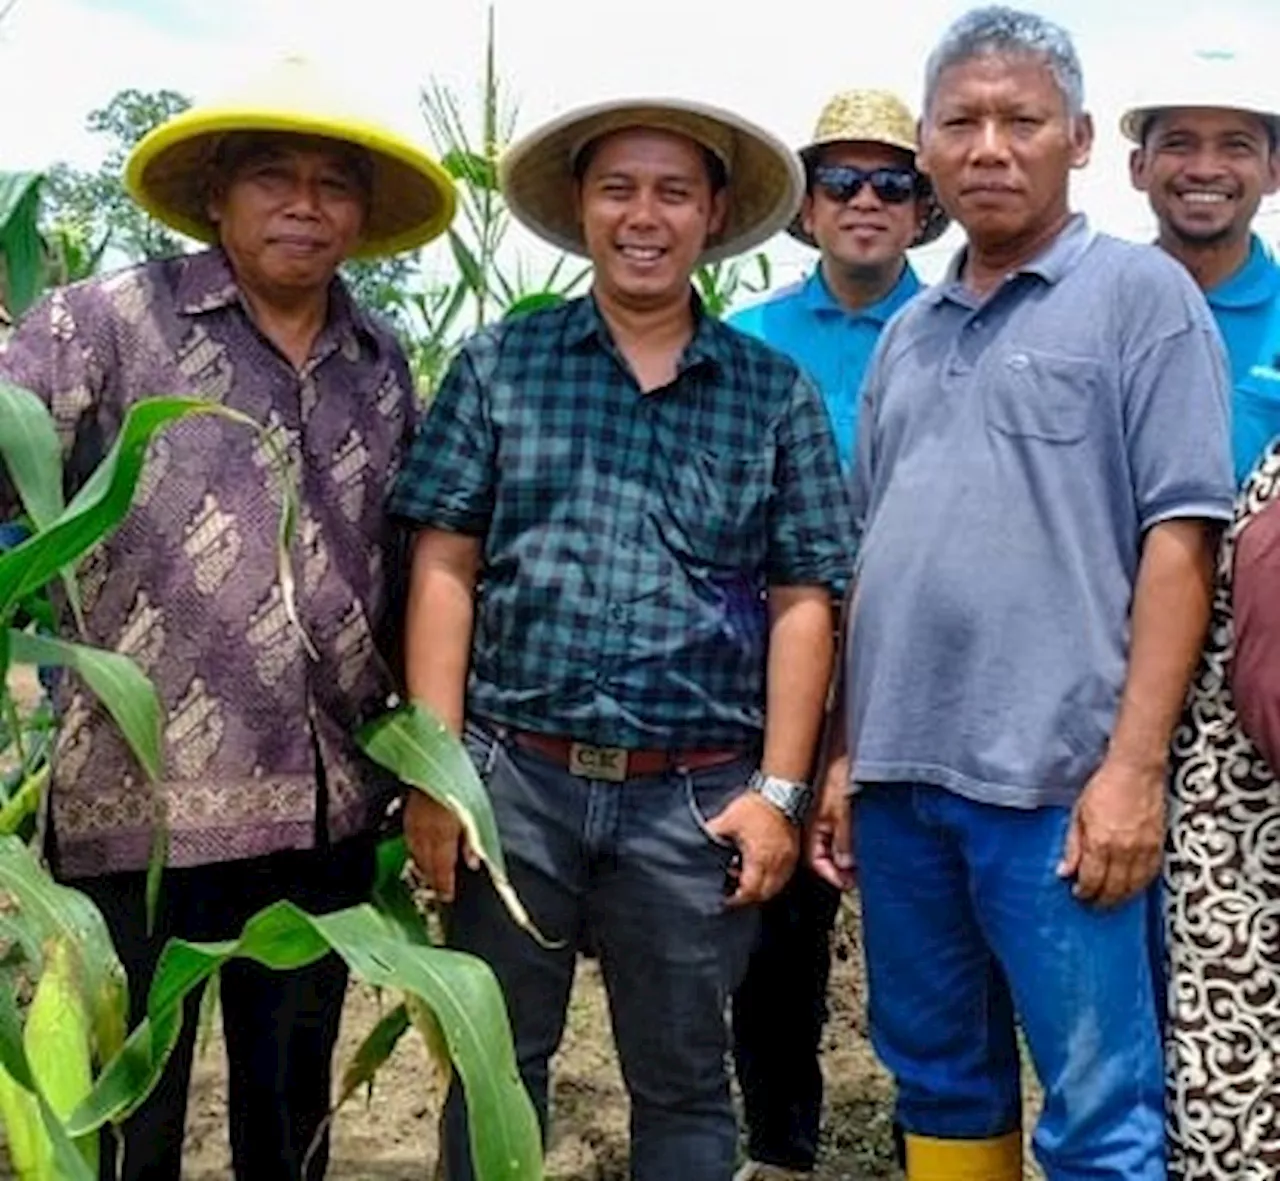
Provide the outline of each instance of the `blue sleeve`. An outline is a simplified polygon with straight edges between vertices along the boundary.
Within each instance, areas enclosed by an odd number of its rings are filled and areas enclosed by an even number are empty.
[[[1131,480],[1140,525],[1143,531],[1164,520],[1189,517],[1230,520],[1235,490],[1231,452],[1230,376],[1221,341],[1206,313],[1205,319],[1191,322],[1183,329],[1155,339],[1125,374],[1125,427]]]

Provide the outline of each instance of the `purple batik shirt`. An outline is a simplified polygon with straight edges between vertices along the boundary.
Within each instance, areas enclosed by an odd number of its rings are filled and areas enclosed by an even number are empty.
[[[27,316],[0,357],[0,377],[38,392],[52,408],[67,459],[70,488],[80,485],[116,435],[128,406],[155,394],[193,395],[236,409],[265,426],[297,466],[301,511],[292,555],[299,619],[318,657],[310,656],[281,595],[276,552],[281,497],[267,449],[252,429],[207,415],[172,426],[154,440],[134,507],[121,529],[82,563],[80,574],[87,642],[131,655],[155,684],[163,706],[164,779],[151,786],[107,713],[75,679],[63,683],[51,802],[58,871],[70,878],[143,868],[147,864],[157,806],[164,805],[170,831],[169,865],[188,866],[307,848],[375,826],[397,786],[356,748],[353,731],[385,708],[396,686],[377,643],[388,613],[388,573],[394,538],[383,504],[414,426],[414,397],[406,360],[391,334],[357,308],[338,281],[332,286],[328,320],[305,365],[299,370],[260,333],[250,318],[224,253],[215,250],[147,264],[55,292]],[[0,520],[13,508],[11,490],[0,486]]]

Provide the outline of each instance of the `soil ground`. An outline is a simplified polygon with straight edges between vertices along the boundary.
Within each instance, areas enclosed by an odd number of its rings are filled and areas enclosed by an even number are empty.
[[[837,925],[830,993],[831,1018],[826,1029],[821,1060],[828,1085],[823,1144],[815,1181],[878,1181],[902,1178],[893,1163],[890,1080],[873,1056],[866,1035],[864,978],[856,899],[847,899]],[[566,1037],[554,1064],[552,1132],[545,1181],[627,1181],[627,1101],[616,1063],[602,985],[594,961],[581,961],[572,997]],[[371,1101],[358,1096],[336,1115],[329,1181],[431,1181],[436,1154],[436,1118],[443,1097],[415,1033],[409,1033],[379,1074]],[[195,1066],[187,1123],[184,1181],[224,1181],[231,1176],[225,1121],[225,1058],[217,1024]],[[363,984],[351,984],[335,1070],[339,1072],[388,1002]],[[1038,1096],[1030,1069],[1025,1126],[1033,1125]],[[35,694],[35,683],[25,675],[14,687],[25,701]],[[9,1177],[3,1150],[0,1146],[0,1178]],[[1040,1172],[1028,1163],[1026,1179],[1040,1178]]]
[[[863,973],[855,904],[847,902],[838,923],[830,998],[832,1015],[824,1039],[823,1062],[827,1091],[824,1143],[815,1181],[876,1181],[902,1177],[893,1164],[890,1080],[873,1056],[866,1035]],[[566,1038],[554,1065],[553,1124],[545,1181],[627,1181],[627,1102],[614,1055],[603,991],[595,962],[581,961],[573,994]],[[430,1181],[436,1153],[436,1120],[441,1092],[429,1072],[423,1050],[411,1032],[379,1075],[370,1104],[360,1096],[337,1114],[329,1181]],[[187,1128],[186,1181],[220,1181],[230,1176],[224,1117],[224,1066],[220,1042],[213,1041],[197,1064]],[[378,1017],[380,1001],[370,989],[353,983],[344,1017],[338,1069]],[[1028,1095],[1029,1127],[1036,1102],[1034,1093]],[[1041,1176],[1033,1166],[1027,1166],[1026,1178]]]

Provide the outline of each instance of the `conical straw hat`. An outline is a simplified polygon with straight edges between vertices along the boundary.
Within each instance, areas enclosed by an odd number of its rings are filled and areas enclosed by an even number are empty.
[[[281,132],[328,138],[364,148],[372,162],[371,200],[363,233],[353,257],[363,258],[388,255],[418,247],[443,232],[452,220],[456,203],[454,183],[444,168],[414,144],[366,116],[314,65],[301,57],[288,57],[219,101],[189,109],[155,128],[138,143],[125,164],[124,184],[134,199],[156,218],[194,239],[214,243],[219,234],[207,211],[211,163],[220,141],[230,132]]]
[[[666,98],[611,101],[574,110],[543,125],[510,147],[499,164],[503,194],[514,215],[543,239],[580,256],[587,253],[575,207],[574,159],[587,144],[611,132],[639,128],[661,130],[685,136],[709,150],[724,164],[728,180],[728,211],[723,231],[708,243],[698,262],[711,263],[740,254],[767,240],[791,220],[803,194],[803,177],[795,155],[767,131],[732,113],[700,103]]]

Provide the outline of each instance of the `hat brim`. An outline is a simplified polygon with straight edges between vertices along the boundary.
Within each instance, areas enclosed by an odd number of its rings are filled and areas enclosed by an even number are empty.
[[[833,144],[854,143],[873,143],[901,150],[911,155],[914,161],[917,154],[915,143],[895,138],[881,136],[874,139],[854,139],[843,136],[832,136],[814,141],[799,149],[798,154],[807,172],[813,158],[820,150]],[[950,219],[940,205],[931,189],[926,198],[928,209],[924,222],[910,248],[924,246],[934,241],[944,233],[950,224]],[[801,207],[785,230],[794,239],[811,248],[818,249],[818,244],[804,228],[802,219],[803,211]]]
[[[1141,146],[1144,127],[1151,118],[1163,111],[1201,109],[1232,111],[1253,116],[1261,120],[1271,128],[1273,134],[1280,140],[1280,112],[1225,102],[1206,102],[1201,98],[1195,99],[1190,98],[1185,102],[1165,102],[1155,105],[1130,108],[1122,114],[1119,125],[1122,135],[1134,143]]]
[[[792,220],[803,196],[803,174],[795,154],[770,133],[735,114],[704,104],[656,98],[602,103],[572,111],[540,127],[509,148],[500,162],[499,175],[504,198],[513,215],[540,238],[576,255],[588,255],[577,212],[573,157],[584,145],[614,131],[645,128],[683,134],[724,159],[728,174],[728,204],[725,225],[700,254],[699,264],[714,263],[745,252],[771,238]]]
[[[455,213],[456,198],[453,182],[444,168],[408,142],[378,126],[358,121],[255,108],[221,107],[188,110],[156,128],[140,141],[126,162],[124,181],[127,191],[151,216],[199,241],[217,242],[218,231],[208,214],[210,167],[218,142],[227,134],[238,132],[271,132],[321,137],[359,146],[368,152],[372,163],[370,203],[361,237],[350,257],[363,258],[386,256],[419,247],[445,231]]]

